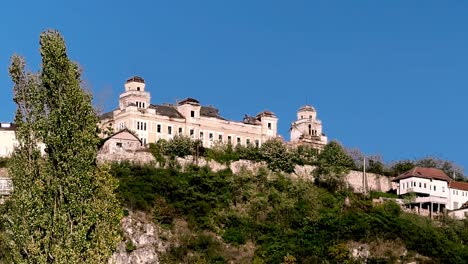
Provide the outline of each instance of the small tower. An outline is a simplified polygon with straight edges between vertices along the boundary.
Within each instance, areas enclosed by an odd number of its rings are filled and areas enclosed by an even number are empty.
[[[128,107],[133,106],[139,109],[147,109],[150,104],[150,93],[145,91],[145,83],[144,79],[138,76],[133,76],[126,81],[125,85],[125,92],[122,93],[119,98],[119,108],[122,110]]]
[[[257,114],[256,117],[257,120],[260,121],[262,128],[262,135],[264,136],[264,140],[277,136],[277,127],[278,119],[274,113],[270,111],[266,110]]]
[[[322,149],[327,143],[327,137],[323,134],[322,129],[322,125],[321,121],[317,119],[317,112],[311,105],[307,105],[300,108],[297,113],[297,121],[292,122],[290,130],[290,138],[291,142],[295,143],[299,143],[310,144],[318,149]]]

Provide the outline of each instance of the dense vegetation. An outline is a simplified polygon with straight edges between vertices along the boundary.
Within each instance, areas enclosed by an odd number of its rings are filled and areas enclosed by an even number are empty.
[[[120,183],[117,193],[118,197],[127,208],[134,210],[143,210],[152,215],[155,222],[170,229],[178,218],[186,219],[193,233],[192,237],[183,239],[178,246],[174,246],[163,257],[164,263],[225,263],[235,258],[226,252],[224,244],[241,247],[250,243],[254,244],[254,255],[249,258],[254,263],[354,263],[349,257],[349,244],[353,242],[364,242],[373,246],[372,250],[374,254],[367,263],[393,263],[401,257],[397,252],[399,247],[407,248],[409,252],[404,258],[415,258],[416,252],[433,260],[425,259],[427,263],[464,263],[468,258],[468,222],[453,221],[449,219],[434,224],[426,218],[402,212],[399,206],[392,202],[373,206],[370,197],[361,196],[344,189],[339,192],[332,192],[311,182],[291,179],[287,176],[264,169],[255,174],[245,171],[233,176],[230,170],[216,172],[194,166],[183,172],[173,169],[162,169],[149,166],[134,166],[127,163],[113,165],[111,170]]]
[[[321,162],[318,151],[310,146],[306,145],[302,145],[294,147],[288,146],[279,139],[274,139],[266,141],[259,148],[252,144],[246,145],[248,146],[215,143],[211,148],[204,148],[199,140],[192,140],[188,137],[182,136],[175,136],[173,139],[168,141],[163,139],[155,143],[150,143],[150,149],[158,162],[164,164],[174,162],[174,157],[184,157],[190,155],[196,159],[199,157],[214,160],[220,163],[225,164],[242,159],[256,161],[264,161],[271,170],[289,172],[293,170],[295,165],[312,165],[317,166]],[[388,176],[397,176],[417,166],[422,167],[438,168],[454,179],[461,180],[466,180],[463,168],[450,161],[434,157],[425,157],[420,159],[410,160],[402,160],[389,163],[384,163],[382,157],[375,155],[366,156],[366,171],[372,173]],[[334,156],[339,153],[335,158],[341,162],[344,169],[363,171],[363,159],[365,155],[357,149],[343,149],[339,143],[333,141],[325,147],[330,149],[329,156]]]
[[[114,193],[116,182],[106,167],[97,166],[96,161],[99,138],[96,132],[97,116],[91,104],[92,96],[81,87],[81,71],[76,63],[69,60],[64,40],[57,31],[45,31],[40,35],[41,70],[37,73],[27,72],[23,57],[13,56],[9,72],[14,84],[13,93],[17,109],[15,118],[17,146],[8,164],[10,175],[14,188],[12,195],[2,207],[1,222],[2,231],[1,236],[2,260],[9,263],[106,263],[120,240],[119,223],[122,212]],[[44,143],[46,155],[42,155],[39,146]]]

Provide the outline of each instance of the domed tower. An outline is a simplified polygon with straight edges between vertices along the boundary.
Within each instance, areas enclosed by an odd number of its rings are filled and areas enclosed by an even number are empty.
[[[125,92],[122,93],[119,98],[119,108],[122,110],[128,107],[133,106],[139,109],[147,109],[150,104],[150,93],[145,91],[145,83],[144,79],[138,76],[133,76],[126,81],[125,85]]]
[[[309,105],[305,105],[297,111],[297,121],[292,122],[290,130],[290,138],[291,142],[296,143],[303,143],[310,144],[317,148],[321,149],[325,145],[327,144],[327,138],[322,131],[322,125],[321,121],[317,119],[317,114],[316,109]]]

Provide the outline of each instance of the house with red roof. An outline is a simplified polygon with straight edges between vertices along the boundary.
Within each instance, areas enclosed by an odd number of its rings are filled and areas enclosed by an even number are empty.
[[[447,211],[450,215],[452,211],[463,209],[463,204],[467,205],[466,210],[468,214],[468,183],[456,181],[447,176],[442,170],[433,168],[416,167],[394,178],[393,181],[397,182],[397,194],[401,195],[414,194],[417,196],[407,204],[411,209],[424,210],[429,211],[430,214]],[[461,214],[458,211],[457,216]],[[464,215],[464,210],[462,214]]]

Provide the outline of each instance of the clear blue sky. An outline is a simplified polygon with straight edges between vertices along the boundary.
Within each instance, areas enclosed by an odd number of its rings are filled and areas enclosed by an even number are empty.
[[[227,118],[240,120],[245,113],[254,115],[265,108],[275,112],[279,118],[279,133],[288,139],[288,130],[298,108],[306,103],[313,104],[324,124],[324,132],[332,139],[336,139],[348,147],[357,147],[367,154],[380,154],[388,161],[432,155],[451,160],[468,169],[468,122],[466,106],[468,95],[468,1],[310,1],[254,1],[250,0],[222,1],[5,1],[0,10],[0,31],[2,35],[0,43],[0,121],[13,120],[15,106],[12,101],[11,83],[8,73],[9,58],[14,53],[24,55],[33,71],[39,68],[38,38],[41,31],[50,28],[58,29],[66,39],[70,56],[84,68],[84,77],[96,98],[108,110],[117,106],[118,94],[122,91],[124,82],[130,75],[140,75],[145,79],[154,103],[172,102],[189,96],[220,108],[221,114]]]

